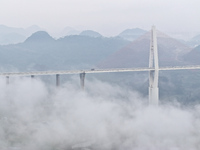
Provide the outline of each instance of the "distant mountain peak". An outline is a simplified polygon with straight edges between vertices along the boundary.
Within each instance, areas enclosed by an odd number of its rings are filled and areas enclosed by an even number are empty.
[[[144,30],[139,28],[134,28],[132,29],[127,29],[120,33],[118,36],[123,38],[124,39],[131,41],[132,41],[136,39],[147,32],[147,31]]]
[[[162,32],[158,30],[156,30],[156,34],[157,38],[171,38],[171,37]],[[145,38],[150,39],[151,31],[149,31],[147,32],[136,39],[137,40],[139,40]]]
[[[36,41],[39,42],[37,41],[41,42],[50,41],[54,41],[54,39],[45,31],[38,31],[34,33],[29,37],[27,38],[25,42],[34,42]]]
[[[91,30],[84,30],[86,31],[82,31],[79,35],[87,36],[94,37],[101,37],[103,36],[99,33],[95,31]]]
[[[119,35],[130,34],[137,34],[138,33],[139,34],[147,32],[148,31],[138,28],[133,28],[131,29],[127,29],[121,32]]]

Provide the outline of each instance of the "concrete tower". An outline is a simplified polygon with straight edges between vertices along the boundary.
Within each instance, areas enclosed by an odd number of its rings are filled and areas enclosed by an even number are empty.
[[[150,104],[154,105],[158,105],[159,99],[159,94],[158,83],[159,67],[158,62],[158,58],[157,43],[156,30],[155,26],[152,26],[151,32],[150,49],[149,66],[149,68],[153,68],[154,69],[149,72],[149,104],[152,105]]]

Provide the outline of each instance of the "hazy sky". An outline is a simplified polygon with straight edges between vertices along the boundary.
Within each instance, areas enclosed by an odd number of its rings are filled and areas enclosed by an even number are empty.
[[[176,32],[182,32],[189,33],[200,32],[200,0],[0,0],[0,23],[8,26],[17,27],[21,27],[25,28],[32,25],[37,25],[51,32],[57,32],[68,26],[73,27],[80,30],[87,29],[91,29],[99,32],[104,35],[115,35],[125,29],[129,28],[133,28],[137,27],[149,30],[153,24],[157,26],[157,29],[167,33]]]

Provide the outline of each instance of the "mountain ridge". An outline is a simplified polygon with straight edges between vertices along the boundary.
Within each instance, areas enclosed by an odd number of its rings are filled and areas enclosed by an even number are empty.
[[[97,66],[100,68],[114,68],[121,67],[119,68],[134,67],[148,67],[150,43],[150,32],[148,32],[129,44],[128,46],[124,47],[110,56],[110,57],[106,59]],[[159,60],[159,64],[162,66],[180,65],[185,63],[182,57],[192,50],[191,49],[191,48],[172,38],[159,31],[157,31],[158,50]]]

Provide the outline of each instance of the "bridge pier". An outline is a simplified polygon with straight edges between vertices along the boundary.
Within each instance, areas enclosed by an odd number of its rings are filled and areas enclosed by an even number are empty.
[[[153,87],[155,88],[149,87],[149,104],[152,105],[158,105],[159,101],[159,88],[157,88]]]
[[[59,87],[60,85],[60,75],[58,74],[56,74],[56,86]]]
[[[84,86],[85,76],[85,72],[81,73],[80,74],[80,83],[82,90],[84,90]]]
[[[8,86],[9,82],[9,76],[6,76],[6,83]]]
[[[149,104],[152,105],[150,104],[154,105],[158,105],[159,101],[159,95],[158,80],[159,72],[158,57],[157,42],[156,31],[155,26],[153,26],[151,32],[150,49],[149,64],[149,68],[154,68],[154,70],[150,70],[149,73]]]
[[[31,75],[32,80],[34,77],[34,75]]]

